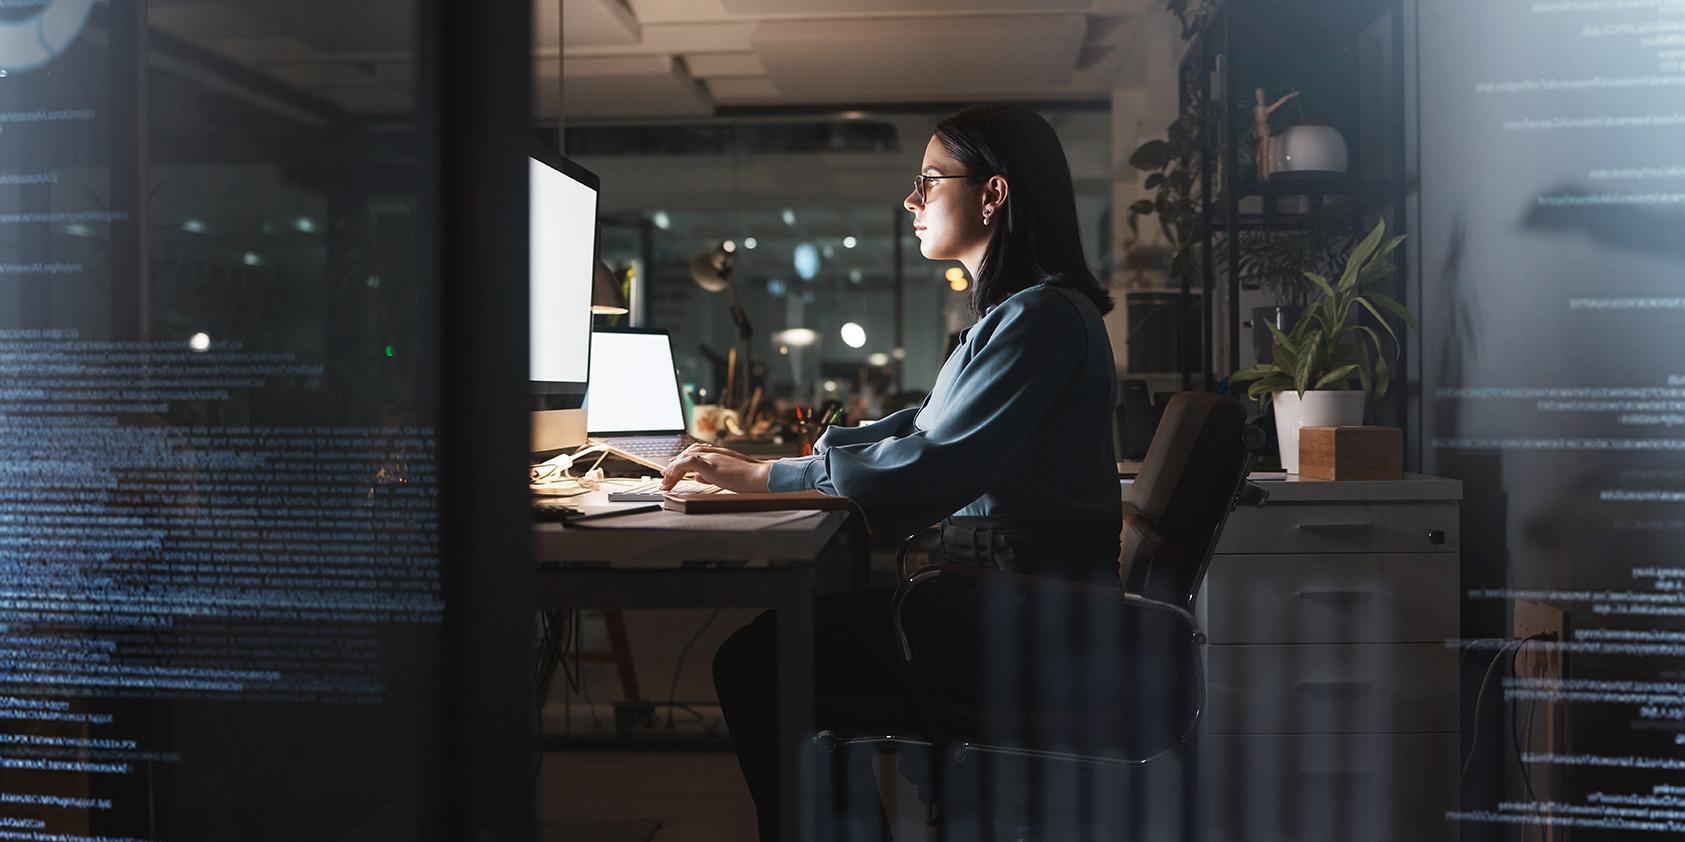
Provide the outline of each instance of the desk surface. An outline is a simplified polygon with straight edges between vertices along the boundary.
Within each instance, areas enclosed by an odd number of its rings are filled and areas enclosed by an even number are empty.
[[[681,560],[759,563],[786,560],[812,560],[841,525],[848,513],[811,511],[692,514],[656,511],[620,517],[598,519],[567,528],[558,523],[537,523],[534,528],[535,555],[538,561],[609,561],[621,566],[654,565],[666,566]],[[575,498],[576,507],[592,514],[648,504],[607,502],[605,491],[593,491]]]

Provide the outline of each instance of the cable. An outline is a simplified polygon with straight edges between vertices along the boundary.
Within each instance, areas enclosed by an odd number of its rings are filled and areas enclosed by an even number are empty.
[[[1465,776],[1479,745],[1478,741],[1481,706],[1486,688],[1493,672],[1505,651],[1520,645],[1524,640],[1513,640],[1504,644],[1494,656],[1479,687],[1474,711],[1469,752],[1462,766],[1461,776]]]
[[[673,715],[674,703],[679,676],[690,649],[702,636],[718,616],[721,610],[716,607],[704,623],[683,647],[680,652],[674,670],[667,703],[668,712],[667,723],[668,730],[672,730],[675,726]],[[690,711],[703,719],[695,710]]]
[[[1538,798],[1531,785],[1531,781],[1527,766],[1523,760],[1523,734],[1530,736],[1533,717],[1537,704],[1537,699],[1528,701],[1527,714],[1522,729],[1519,733],[1514,730],[1513,723],[1510,729],[1517,764],[1527,798],[1529,804],[1537,803]],[[1511,673],[1516,674],[1516,662],[1526,642],[1554,642],[1558,640],[1557,632],[1540,632],[1523,639],[1512,654]],[[1517,709],[1518,701],[1512,698],[1512,719],[1520,722],[1521,718]],[[1527,836],[1527,827],[1523,825],[1522,832],[1523,842]]]

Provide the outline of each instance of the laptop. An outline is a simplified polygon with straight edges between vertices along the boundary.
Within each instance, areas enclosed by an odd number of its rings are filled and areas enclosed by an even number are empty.
[[[614,455],[657,470],[665,467],[677,454],[698,441],[689,435],[669,335],[666,331],[646,329],[595,330],[592,340],[586,401],[589,443],[602,446]]]

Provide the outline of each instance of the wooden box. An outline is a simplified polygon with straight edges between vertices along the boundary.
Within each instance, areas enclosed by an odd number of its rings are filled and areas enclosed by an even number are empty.
[[[1398,480],[1403,478],[1402,430],[1398,428],[1370,426],[1343,426],[1339,427],[1304,427],[1299,430],[1300,476],[1304,478],[1327,480]]]

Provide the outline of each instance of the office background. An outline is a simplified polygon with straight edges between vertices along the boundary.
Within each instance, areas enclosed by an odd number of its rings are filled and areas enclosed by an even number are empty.
[[[153,396],[159,429],[326,426],[341,431],[428,428],[437,458],[441,614],[418,626],[372,626],[335,641],[375,641],[387,681],[418,691],[386,696],[390,743],[348,751],[420,774],[422,793],[457,775],[474,784],[456,819],[520,827],[532,814],[508,758],[525,759],[523,594],[518,567],[525,556],[522,439],[520,154],[530,134],[550,139],[603,177],[602,257],[629,285],[638,321],[675,331],[684,382],[719,390],[718,363],[734,336],[726,299],[695,284],[689,263],[726,238],[741,244],[737,273],[774,395],[805,404],[833,395],[885,410],[930,386],[947,334],[965,324],[964,293],[916,253],[900,205],[932,125],[955,107],[977,101],[1028,101],[1050,117],[1071,155],[1089,258],[1118,294],[1155,291],[1166,276],[1128,267],[1132,238],[1123,208],[1145,193],[1127,155],[1176,117],[1180,24],[1157,0],[910,2],[827,0],[566,0],[517,9],[396,0],[347,4],[221,0],[55,0],[0,8],[0,32],[29,34],[0,84],[5,221],[0,325],[17,358],[40,362],[38,341],[146,342],[287,355],[294,369],[218,395]],[[1627,684],[1644,702],[1591,695],[1547,710],[1576,752],[1534,760],[1569,804],[1585,808],[1592,793],[1648,798],[1680,760],[1677,580],[1681,372],[1669,340],[1680,328],[1680,99],[1679,12],[1666,4],[1409,2],[1394,6],[1403,45],[1408,212],[1393,225],[1410,236],[1399,295],[1421,318],[1398,392],[1412,468],[1464,480],[1462,638],[1508,640],[1515,598],[1568,610],[1580,677]],[[158,813],[135,812],[147,788],[137,777],[91,778],[119,807],[44,813],[49,828],[139,834],[147,824],[234,836],[287,809],[264,794],[277,777],[305,781],[293,766],[254,767],[251,786],[209,775],[242,723],[281,722],[239,756],[284,757],[311,767],[353,747],[339,740],[370,712],[288,706],[279,694],[270,702],[182,705],[157,697],[112,701],[141,743],[192,762],[163,769]],[[1474,758],[1465,810],[1487,809],[1521,791],[1514,755],[1474,741],[1477,689],[1491,650],[1471,650],[1463,697],[1465,750]],[[350,771],[369,790],[308,834],[348,833],[415,783],[400,773]],[[61,584],[25,571],[64,560],[24,550],[8,569],[10,587],[58,600]],[[17,421],[40,399],[16,390],[3,398],[14,442],[40,442],[40,428]],[[4,485],[9,516],[46,486],[15,471]],[[1468,817],[1463,838],[1519,837],[1527,827]],[[1250,292],[1211,303],[1214,326],[1265,299]],[[1123,364],[1156,346],[1132,341],[1123,307],[1113,335]],[[1555,838],[1598,838],[1635,832],[1565,822]],[[6,692],[20,698],[70,685],[12,680]],[[92,471],[128,445],[81,449]],[[1646,646],[1641,656],[1610,654],[1609,640]],[[1157,388],[1176,389],[1179,377],[1144,371]],[[81,516],[67,507],[50,514],[67,531]],[[841,340],[847,322],[864,328],[859,348]],[[19,449],[20,465],[64,459]],[[38,628],[39,616],[12,615],[12,629]]]

